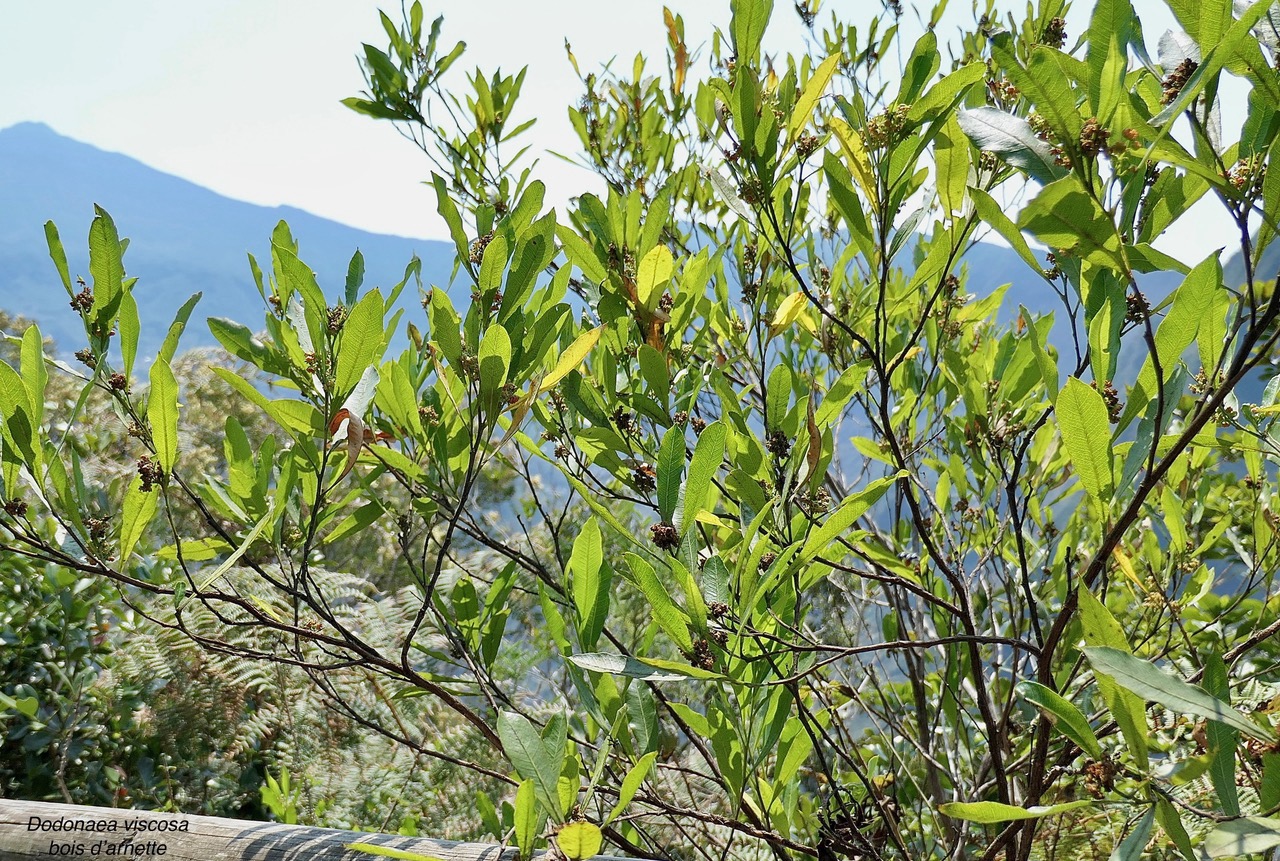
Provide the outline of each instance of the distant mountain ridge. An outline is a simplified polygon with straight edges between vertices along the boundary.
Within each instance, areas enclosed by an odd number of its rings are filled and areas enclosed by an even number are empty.
[[[368,233],[291,207],[266,207],[229,199],[188,181],[151,168],[134,159],[67,138],[40,123],[23,123],[0,130],[0,308],[38,320],[43,333],[54,337],[64,352],[83,346],[83,333],[47,253],[43,224],[50,219],[56,223],[68,256],[72,275],[88,275],[87,237],[96,202],[111,214],[122,236],[132,238],[124,259],[127,275],[139,277],[135,290],[141,321],[140,356],[154,356],[178,307],[198,290],[204,294],[183,337],[183,347],[216,344],[203,320],[224,315],[257,329],[262,325],[263,303],[253,282],[246,254],[251,252],[269,272],[271,230],[284,218],[299,244],[299,255],[315,272],[329,296],[340,295],[350,259],[358,247],[366,262],[365,290],[377,285],[386,289],[401,281],[406,266],[415,254],[422,260],[423,284],[449,284],[454,252],[452,243]],[[417,290],[406,288],[400,304],[416,304]]]
[[[265,269],[269,268],[271,231],[280,219],[288,221],[303,260],[315,271],[328,296],[339,297],[352,253],[360,248],[366,263],[365,288],[388,288],[401,280],[406,265],[415,254],[422,260],[422,279],[425,286],[450,284],[455,250],[451,242],[390,236],[363,231],[289,207],[266,207],[226,198],[189,181],[156,170],[132,158],[67,138],[41,123],[22,123],[0,130],[0,309],[34,318],[65,354],[83,346],[83,333],[47,253],[43,224],[52,219],[58,226],[73,274],[88,274],[87,234],[95,202],[111,213],[122,236],[132,237],[125,259],[126,273],[139,278],[135,291],[141,318],[140,360],[155,354],[178,307],[195,291],[204,293],[183,336],[183,347],[216,344],[204,320],[212,316],[228,317],[255,329],[262,327],[263,303],[254,286],[246,254],[252,252]],[[1009,283],[999,320],[1011,323],[1022,304],[1035,315],[1056,311],[1050,340],[1065,357],[1075,352],[1059,300],[1009,247],[980,242],[965,255],[969,291],[981,296]],[[1142,288],[1154,302],[1176,287],[1181,279],[1174,272],[1142,277]],[[1120,379],[1133,379],[1142,351],[1124,350]],[[417,291],[405,289],[398,305],[410,309],[407,319],[420,319]],[[461,308],[467,303],[467,291],[457,285],[454,300]],[[901,253],[899,263],[910,266],[910,249]],[[1228,274],[1240,267],[1234,259],[1227,264]],[[402,329],[396,345],[407,344]]]

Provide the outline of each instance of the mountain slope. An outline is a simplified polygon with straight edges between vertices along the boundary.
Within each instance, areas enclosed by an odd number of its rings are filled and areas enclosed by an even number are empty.
[[[122,235],[133,238],[125,257],[126,273],[139,278],[135,291],[142,323],[141,357],[154,355],[177,308],[195,291],[204,293],[183,338],[184,347],[215,343],[203,321],[209,316],[226,316],[260,328],[263,303],[253,283],[246,255],[249,251],[269,270],[271,230],[280,219],[288,221],[302,258],[315,272],[329,297],[340,295],[351,255],[359,247],[366,261],[365,287],[395,285],[415,252],[423,260],[423,283],[449,284],[454,249],[450,243],[381,235],[359,230],[288,207],[264,207],[229,199],[182,179],[159,172],[133,159],[63,137],[43,124],[23,123],[0,131],[0,308],[36,319],[65,353],[83,346],[83,334],[47,253],[43,224],[50,219],[57,224],[73,273],[88,275],[87,235],[96,202],[110,213]],[[404,291],[401,305],[416,304],[418,291],[411,286]]]

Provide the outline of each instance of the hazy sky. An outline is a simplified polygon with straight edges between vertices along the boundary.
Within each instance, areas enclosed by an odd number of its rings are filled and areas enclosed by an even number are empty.
[[[399,0],[104,0],[0,0],[0,128],[25,119],[45,122],[64,135],[128,155],[234,198],[265,204],[289,204],[360,228],[415,237],[443,237],[432,194],[421,182],[431,171],[426,158],[388,123],[371,121],[338,104],[341,98],[358,93],[363,83],[354,56],[361,42],[386,45],[375,11],[381,6],[399,21]],[[627,65],[638,50],[660,61],[665,38],[661,0],[538,0],[438,0],[425,3],[428,18],[445,15],[443,41],[466,40],[469,50],[449,74],[457,86],[475,66],[512,72],[530,66],[518,118],[539,118],[529,140],[542,155],[535,174],[547,183],[552,205],[595,185],[587,172],[544,152],[577,152],[565,107],[581,94],[562,47],[567,37],[584,71],[617,55]],[[713,22],[728,26],[728,0],[666,0],[685,17],[690,45],[708,45]],[[1166,248],[1192,264],[1215,246],[1231,242],[1231,231],[1211,217],[1178,233]],[[802,46],[805,33],[788,0],[777,0],[768,46]],[[1155,0],[1136,0],[1151,52],[1171,18]],[[876,0],[827,0],[822,8],[864,22],[882,5]],[[1085,26],[1089,4],[1079,2],[1069,22],[1072,42]],[[967,0],[953,0],[947,23],[971,17]],[[1025,8],[1025,3],[1000,0],[1000,9]],[[1227,134],[1240,127],[1228,111]],[[956,31],[944,22],[942,38]]]

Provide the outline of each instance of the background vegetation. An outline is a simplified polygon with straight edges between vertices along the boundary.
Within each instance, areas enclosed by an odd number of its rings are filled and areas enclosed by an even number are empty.
[[[183,308],[142,380],[137,315],[116,224],[101,210],[88,230],[91,285],[73,282],[56,226],[47,227],[52,260],[86,331],[73,367],[17,322],[0,372],[5,590],[5,792],[496,839],[577,859],[603,850],[660,858],[1099,858],[1259,856],[1280,844],[1275,476],[1278,382],[1242,399],[1274,359],[1280,301],[1258,265],[1277,230],[1280,172],[1267,172],[1280,126],[1280,6],[1171,1],[1180,26],[1151,58],[1128,0],[1098,0],[1086,34],[1066,33],[1062,0],[1041,0],[1020,17],[976,8],[974,32],[940,47],[930,19],[915,29],[899,4],[863,29],[795,4],[813,36],[806,53],[772,57],[761,50],[773,3],[740,0],[702,58],[684,42],[682,19],[667,12],[668,56],[585,73],[571,116],[583,144],[577,158],[606,184],[556,213],[520,143],[523,74],[447,74],[460,55],[415,3],[385,23],[387,47],[363,46],[367,90],[346,104],[395,125],[424,152],[470,302],[418,281],[416,262],[393,289],[365,289],[358,254],[343,285],[319,285],[283,222],[267,262],[251,261],[263,318],[207,321],[226,353],[179,356],[176,345],[199,297]],[[1184,262],[1152,244],[1199,199],[1215,199],[1239,232],[1243,282],[1227,283],[1217,256]],[[1046,315],[1002,307],[1003,289],[964,269],[965,250],[991,231],[1010,244],[1061,307]],[[1228,135],[1216,106],[1224,87],[1248,89],[1248,118]],[[1167,296],[1142,293],[1157,272],[1178,284]],[[418,291],[422,313],[394,310],[403,291]],[[412,347],[386,356],[400,328]]]

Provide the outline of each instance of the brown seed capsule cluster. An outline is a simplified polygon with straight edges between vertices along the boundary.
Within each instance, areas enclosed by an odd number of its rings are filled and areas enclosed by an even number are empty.
[[[1105,405],[1106,405],[1111,423],[1119,423],[1123,410],[1123,404],[1112,381],[1108,379],[1100,390]],[[1098,391],[1097,381],[1089,383],[1091,387]]]
[[[348,309],[344,306],[340,304],[339,305],[327,308],[327,330],[330,335],[337,335],[342,329],[348,315]]]
[[[1150,310],[1148,301],[1143,293],[1136,290],[1126,295],[1126,323],[1140,323],[1146,320]]]
[[[709,617],[714,620],[719,620],[729,614],[731,608],[726,602],[710,602],[707,607]]]
[[[16,518],[23,517],[27,513],[28,507],[27,503],[19,499],[9,499],[4,502],[3,509],[10,516]]]
[[[715,660],[714,654],[707,640],[700,639],[694,643],[693,651],[687,656],[691,665],[709,671],[714,668]]]
[[[492,240],[495,234],[492,230],[490,232],[478,238],[472,242],[469,251],[469,258],[471,263],[477,266],[481,264],[484,252],[487,246]]]
[[[81,292],[72,297],[70,303],[70,307],[79,312],[87,312],[92,309],[94,301],[93,295],[91,291],[88,287],[84,287]]]
[[[1162,92],[1161,103],[1167,105],[1176,100],[1189,79],[1198,68],[1198,63],[1190,58],[1186,58],[1169,74],[1162,80]]]
[[[1065,44],[1067,38],[1066,21],[1061,17],[1054,17],[1047,23],[1041,36],[1040,43],[1056,49],[1061,49]]]
[[[419,407],[418,411],[420,419],[425,426],[434,426],[439,422],[440,418],[439,414],[435,407],[429,405]]]
[[[1117,766],[1109,759],[1091,761],[1083,770],[1086,791],[1094,798],[1101,798],[1105,792],[1114,789],[1114,780],[1117,773]]]
[[[820,140],[816,135],[808,134],[802,134],[796,141],[796,150],[798,157],[802,160],[806,159],[816,151],[820,145]]]
[[[1103,127],[1096,118],[1090,118],[1083,124],[1079,138],[1079,146],[1082,153],[1087,156],[1094,157],[1107,151],[1110,132],[1107,128]]]
[[[97,360],[92,350],[85,348],[74,352],[75,358],[90,368],[96,368]]]
[[[679,533],[673,525],[667,522],[663,521],[651,527],[651,539],[655,545],[661,549],[676,549],[679,545]]]
[[[634,468],[632,472],[632,482],[635,488],[642,492],[648,492],[656,489],[656,472],[650,464],[646,463],[641,463]]]
[[[888,147],[900,139],[907,126],[907,121],[911,106],[904,104],[899,104],[888,109],[883,113],[868,120],[863,136],[864,142],[869,149],[879,149]]]
[[[696,417],[691,420],[691,426],[695,434],[700,434],[706,428],[707,424],[703,419],[697,418]]]
[[[163,483],[164,472],[160,465],[147,456],[141,456],[136,463],[141,482],[141,491],[148,492]]]
[[[122,392],[127,391],[129,385],[128,380],[122,373],[113,373],[109,378],[108,385],[111,390],[117,392]]]
[[[1251,157],[1239,159],[1234,165],[1225,172],[1224,177],[1231,186],[1246,196],[1256,196],[1261,193],[1266,173],[1265,155],[1259,153]]]
[[[791,441],[783,431],[776,430],[769,433],[766,438],[766,449],[778,459],[785,459],[789,455],[791,448]]]

